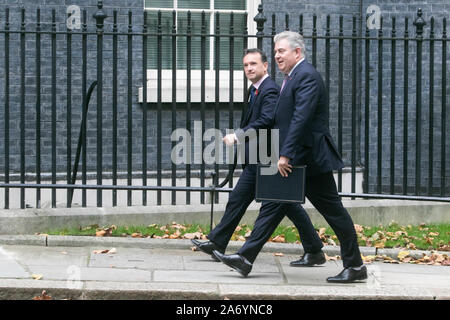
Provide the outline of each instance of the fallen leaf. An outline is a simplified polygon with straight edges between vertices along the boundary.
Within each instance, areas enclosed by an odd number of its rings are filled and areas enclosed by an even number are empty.
[[[241,236],[239,236],[238,239],[238,241],[246,241],[245,237]]]
[[[273,241],[271,242],[281,243],[285,243],[285,237],[283,235],[279,235],[277,236],[271,240]]]
[[[113,248],[109,250],[108,253],[111,254],[116,254],[117,252],[116,248]]]
[[[412,261],[412,257],[407,257],[403,259],[402,262],[407,263]]]
[[[96,237],[104,237],[106,235],[106,231],[105,230],[101,230],[96,232]]]
[[[48,293],[44,290],[43,290],[40,296],[36,296],[31,300],[52,300],[52,297],[46,294]]]
[[[376,260],[377,256],[371,255],[365,256],[361,255],[363,261],[369,263],[370,263]]]
[[[417,249],[416,245],[413,243],[409,243],[407,246],[408,249],[415,250]]]
[[[41,280],[43,277],[43,275],[39,274],[32,274],[31,277],[36,280]]]
[[[278,256],[281,257],[285,255],[282,253],[274,253],[274,256]]]
[[[241,226],[237,226],[235,230],[235,232],[238,232],[242,230],[242,227]]]
[[[93,253],[96,254],[100,254],[107,253],[110,251],[107,249],[102,249],[98,250],[94,250]]]
[[[381,249],[385,247],[385,243],[383,242],[378,242],[375,244],[375,248]]]
[[[138,233],[132,233],[131,237],[132,236],[134,238],[142,238],[142,234]]]
[[[249,232],[248,230],[244,236],[246,238],[250,237],[251,233],[251,230],[249,230]]]
[[[397,257],[398,257],[398,259],[402,261],[404,259],[408,256],[409,256],[410,252],[408,251],[400,251]]]
[[[196,232],[194,233],[185,233],[183,236],[184,239],[190,239],[188,240],[195,239],[201,239],[202,235],[202,233],[200,232]]]
[[[67,255],[68,253],[64,251],[62,251],[61,254]]]
[[[197,248],[199,247],[194,246],[190,248],[192,249],[190,250],[195,251],[201,251]]]
[[[440,264],[443,266],[450,266],[450,260],[448,259],[446,260],[445,260]]]
[[[357,224],[354,224],[355,230],[357,233],[362,233],[364,232],[364,228],[361,226]]]
[[[439,236],[439,233],[437,232],[431,232],[427,235],[434,237]]]

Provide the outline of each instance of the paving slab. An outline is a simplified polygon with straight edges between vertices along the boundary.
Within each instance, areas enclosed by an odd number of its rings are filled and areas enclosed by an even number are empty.
[[[43,275],[43,278],[47,280],[63,280],[67,281],[70,279],[73,281],[114,281],[121,280],[124,282],[150,282],[152,279],[152,274],[150,271],[127,268],[122,269],[118,268],[92,268],[72,266],[67,267],[53,266],[29,266],[30,269],[33,274],[38,274]]]

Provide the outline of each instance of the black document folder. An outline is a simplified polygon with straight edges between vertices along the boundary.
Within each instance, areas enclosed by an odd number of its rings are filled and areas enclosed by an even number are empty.
[[[286,177],[282,177],[277,169],[274,175],[268,174],[264,174],[261,170],[270,166],[268,165],[257,165],[256,186],[256,196],[255,198],[257,202],[264,201],[295,203],[299,203],[303,204],[305,201],[305,180],[306,166],[292,166],[292,172]]]

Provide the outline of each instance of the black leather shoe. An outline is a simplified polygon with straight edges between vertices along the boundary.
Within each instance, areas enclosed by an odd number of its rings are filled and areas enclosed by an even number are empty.
[[[215,261],[220,262],[220,260],[215,257],[212,252],[215,250],[219,251],[220,253],[224,253],[225,251],[226,250],[219,247],[214,243],[212,241],[208,241],[202,242],[196,239],[191,239],[191,242],[199,249],[205,253],[211,255],[211,256]]]
[[[247,277],[247,276],[250,272],[252,268],[252,263],[250,263],[247,259],[242,256],[238,254],[225,255],[214,249],[213,253],[217,258],[228,266],[234,269],[239,272],[242,276]]]
[[[325,263],[326,259],[324,253],[321,251],[317,253],[305,253],[300,260],[290,262],[290,265],[294,267],[311,267],[315,265],[320,265]]]
[[[356,281],[363,280],[367,279],[367,270],[366,266],[362,266],[360,270],[356,270],[350,267],[351,268],[346,268],[340,273],[336,276],[327,278],[327,282],[334,283],[351,283]]]

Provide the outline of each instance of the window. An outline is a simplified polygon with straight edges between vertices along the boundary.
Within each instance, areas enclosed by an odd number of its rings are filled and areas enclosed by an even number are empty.
[[[241,34],[247,25],[249,34],[256,34],[256,25],[253,19],[257,12],[257,8],[262,0],[144,0],[145,9],[148,13],[148,22],[149,31],[153,33],[157,30],[158,18],[158,11],[161,11],[161,33],[172,33],[173,10],[176,14],[176,33],[187,33],[187,12],[191,11],[191,33],[200,35],[202,27],[202,11],[205,11],[206,34],[215,34],[216,22],[216,11],[220,16],[220,34],[229,34],[230,28],[230,15],[233,11],[234,34]],[[163,36],[161,44],[162,60],[162,102],[170,102],[172,98],[171,82],[172,74],[172,36]],[[177,102],[186,101],[186,78],[187,58],[186,37],[176,36]],[[200,102],[201,36],[191,36],[191,74],[192,102]],[[214,93],[215,65],[215,37],[205,36],[206,102],[212,102],[216,99]],[[220,51],[220,102],[228,102],[230,59],[229,37],[220,37],[219,43]],[[147,96],[148,102],[156,102],[157,76],[157,37],[151,35],[148,40],[148,92]],[[233,62],[234,76],[234,94],[236,101],[241,101],[243,83],[242,54],[244,47],[244,40],[237,36],[234,40]],[[248,47],[256,47],[256,38],[248,38]],[[140,90],[140,99],[142,103],[142,90]]]
[[[148,22],[149,30],[157,30],[157,17],[159,9],[162,13],[161,24],[163,33],[172,33],[173,11],[176,11],[176,27],[177,33],[187,33],[187,12],[191,10],[191,33],[200,35],[202,26],[201,16],[203,11],[205,11],[206,24],[206,34],[214,34],[216,26],[216,11],[220,14],[219,26],[222,34],[228,34],[230,30],[230,12],[233,12],[233,24],[235,33],[242,33],[245,27],[248,23],[245,18],[245,13],[249,13],[247,6],[247,2],[254,2],[250,0],[145,0],[145,8],[148,13]],[[201,39],[198,35],[191,38],[191,69],[201,69]],[[169,35],[162,37],[162,50],[163,54],[162,65],[163,69],[172,69],[172,58],[170,53],[172,52],[172,39]],[[220,37],[220,70],[227,70],[230,68],[229,63],[230,47],[229,49],[229,38],[225,37]],[[186,69],[187,65],[186,38],[178,36],[177,39],[177,69]],[[242,54],[244,42],[242,38],[236,37],[234,41],[233,65],[234,69],[242,69]],[[148,53],[148,65],[150,69],[157,69],[157,38],[153,36],[149,38]],[[214,69],[214,59],[215,55],[214,38],[210,37],[206,37],[206,69]],[[250,17],[251,22],[254,17]]]

